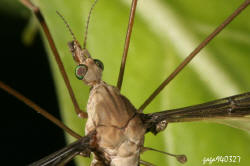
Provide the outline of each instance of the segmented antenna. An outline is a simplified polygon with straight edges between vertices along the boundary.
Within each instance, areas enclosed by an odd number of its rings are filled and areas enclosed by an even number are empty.
[[[76,38],[72,30],[64,17],[57,11],[56,12],[61,18],[64,22],[70,33],[74,40],[76,40]]]
[[[90,18],[92,11],[98,0],[95,0],[91,7],[90,12],[89,10],[88,18],[86,24],[85,32],[84,36],[83,49],[86,49],[87,36],[88,32],[88,28],[90,20]]]

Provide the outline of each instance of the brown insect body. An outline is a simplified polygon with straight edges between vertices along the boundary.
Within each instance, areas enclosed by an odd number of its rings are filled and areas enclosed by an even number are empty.
[[[120,166],[124,165],[137,166],[139,162],[140,150],[144,142],[144,136],[146,129],[137,111],[127,98],[120,94],[119,90],[115,87],[109,85],[101,80],[102,70],[91,57],[87,50],[81,48],[77,41],[74,41],[69,44],[74,59],[78,65],[86,65],[87,71],[83,72],[84,77],[83,80],[87,85],[91,86],[91,89],[87,106],[88,118],[85,129],[85,135],[96,130],[96,135],[97,151],[102,153],[106,161],[104,161],[96,154],[91,166],[103,165]]]
[[[147,150],[154,150],[150,148],[143,147],[144,141],[144,136],[147,132],[151,132],[155,134],[165,129],[168,123],[220,119],[244,119],[249,120],[250,112],[250,92],[232,96],[225,98],[193,106],[171,110],[166,110],[149,114],[143,114],[142,111],[178,73],[182,70],[203,47],[223,29],[242,11],[250,4],[250,0],[246,0],[242,5],[217,28],[195,49],[151,95],[137,111],[127,98],[120,94],[125,62],[132,28],[137,0],[133,0],[131,10],[131,15],[125,44],[124,59],[122,62],[117,88],[110,85],[102,81],[102,72],[104,67],[101,61],[92,58],[86,48],[87,30],[86,30],[84,43],[82,48],[76,39],[73,33],[62,16],[58,13],[63,19],[74,39],[69,45],[70,49],[77,64],[76,72],[76,76],[86,84],[91,87],[87,108],[88,118],[85,130],[86,137],[82,137],[61,123],[57,119],[28,99],[16,91],[7,86],[0,81],[0,87],[34,109],[79,140],[56,152],[30,165],[34,166],[59,165],[65,164],[78,154],[86,155],[92,152],[95,154],[91,166],[120,166],[124,165],[135,166],[139,166],[139,161],[145,165],[153,165],[144,161],[140,161],[140,153]],[[48,39],[67,87],[76,111],[77,115],[86,119],[86,113],[80,110],[75,98],[66,73],[44,19],[41,14],[39,8],[35,7],[29,0],[22,0],[23,3],[33,11],[39,20]],[[183,155],[176,155],[160,151],[157,151],[174,157],[181,163],[185,163],[188,159]],[[90,15],[94,5],[93,5],[90,11]],[[87,25],[90,22],[88,17]]]
[[[139,161],[140,149],[143,145],[144,140],[145,128],[140,118],[132,104],[123,96],[119,92],[116,88],[107,84],[103,82],[98,83],[100,84],[95,85],[92,89],[90,93],[89,101],[87,106],[88,118],[86,125],[85,132],[86,134],[93,130],[97,130],[97,140],[99,148],[104,152],[104,155],[108,161],[109,160],[111,166],[121,166],[125,163],[132,166],[137,166]],[[95,159],[92,163],[96,163]]]

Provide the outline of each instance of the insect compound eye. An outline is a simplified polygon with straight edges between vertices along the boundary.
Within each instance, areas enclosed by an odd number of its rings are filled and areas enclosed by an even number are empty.
[[[76,68],[75,70],[75,74],[78,79],[80,80],[84,79],[84,77],[88,70],[88,67],[87,66],[83,64],[79,64]]]
[[[104,65],[103,64],[100,60],[96,59],[94,59],[95,64],[102,70],[104,70]]]

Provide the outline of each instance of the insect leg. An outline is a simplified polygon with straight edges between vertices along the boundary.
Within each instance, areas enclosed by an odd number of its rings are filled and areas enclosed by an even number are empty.
[[[207,44],[224,29],[228,24],[232,22],[236,16],[237,16],[246,8],[247,8],[250,3],[250,0],[245,0],[227,19],[220,25],[202,42],[194,49],[180,65],[163,81],[159,86],[145,101],[139,108],[139,112],[143,112],[143,111],[151,102],[166,86],[168,84],[177,76],[179,72],[183,70],[183,69],[187,64],[191,62],[191,61]]]
[[[76,114],[80,117],[83,118],[87,118],[87,113],[82,111],[79,106],[77,102],[73,91],[71,86],[67,75],[61,59],[58,52],[54,42],[47,25],[45,20],[43,16],[40,11],[40,9],[33,4],[30,0],[20,0],[22,3],[34,13],[40,23],[47,38],[50,46],[59,68],[62,75],[67,88],[74,106]]]
[[[82,137],[76,133],[68,127],[65,125],[59,120],[51,114],[47,112],[47,111],[40,107],[32,101],[24,96],[20,93],[8,86],[2,82],[0,80],[0,88],[4,90],[18,99],[33,109],[52,122],[65,131],[72,136],[78,139]]]
[[[135,13],[137,5],[137,0],[133,0],[131,6],[129,21],[127,31],[125,42],[123,54],[121,63],[120,68],[120,69],[117,85],[117,87],[120,91],[121,89],[121,88],[123,80],[124,73],[126,61],[127,56],[130,42],[131,35],[134,21]]]

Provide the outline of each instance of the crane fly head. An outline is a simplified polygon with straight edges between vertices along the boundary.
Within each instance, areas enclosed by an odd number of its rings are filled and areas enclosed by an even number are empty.
[[[74,34],[72,30],[64,17],[57,11],[57,13],[61,18],[64,22],[70,33],[73,38],[73,41],[69,42],[68,45],[75,61],[77,64],[77,68],[76,66],[75,73],[76,77],[80,80],[83,80],[87,85],[92,86],[95,84],[101,82],[102,72],[104,70],[104,66],[102,62],[100,60],[96,59],[92,59],[87,49],[86,48],[87,36],[88,32],[88,28],[91,14],[94,7],[97,2],[97,0],[95,0],[89,12],[87,21],[86,25],[85,36],[83,46],[83,48],[81,47]]]
[[[102,73],[104,69],[104,65],[103,64],[100,60],[96,59],[93,59],[90,55],[87,49],[82,49],[80,45],[77,40],[73,40],[73,41],[68,43],[69,47],[74,59],[77,64],[75,71],[75,73],[76,77],[80,80],[82,80],[88,85],[92,86],[95,84],[100,82],[101,81]]]
[[[89,12],[88,18],[86,26],[85,36],[83,45],[83,49],[81,46],[78,41],[77,41],[75,36],[69,25],[64,17],[57,11],[57,13],[61,18],[64,22],[70,33],[73,38],[73,41],[69,42],[68,45],[75,61],[77,64],[77,68],[76,66],[75,73],[76,77],[80,80],[83,80],[87,85],[92,86],[95,84],[101,82],[102,72],[104,70],[104,66],[102,62],[100,60],[96,59],[92,59],[87,49],[86,48],[87,37],[88,31],[88,27],[92,10],[97,2],[97,0],[95,0]]]

